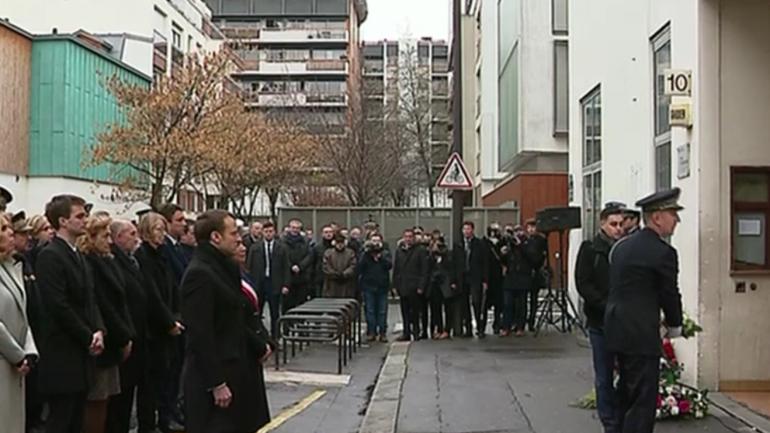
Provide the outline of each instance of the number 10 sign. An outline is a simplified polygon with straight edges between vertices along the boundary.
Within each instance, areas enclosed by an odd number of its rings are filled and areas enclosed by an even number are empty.
[[[678,70],[670,69],[664,71],[665,81],[664,85],[665,95],[676,96],[691,96],[692,76],[692,72],[689,70]]]

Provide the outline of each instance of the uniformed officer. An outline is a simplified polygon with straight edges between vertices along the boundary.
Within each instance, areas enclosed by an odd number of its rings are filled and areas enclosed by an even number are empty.
[[[640,226],[640,211],[633,209],[626,209],[624,214],[623,227],[626,236],[630,235],[638,231]]]
[[[679,219],[678,211],[684,209],[677,203],[681,192],[678,187],[653,194],[638,201],[635,205],[642,209],[645,227],[633,236],[629,236],[616,243],[610,255],[610,291],[605,316],[605,336],[608,350],[616,355],[619,369],[618,398],[618,409],[619,424],[623,433],[652,432],[654,427],[659,378],[659,359],[661,355],[660,312],[663,311],[669,339],[681,335],[682,315],[681,298],[678,287],[678,253],[665,239],[673,234]]]

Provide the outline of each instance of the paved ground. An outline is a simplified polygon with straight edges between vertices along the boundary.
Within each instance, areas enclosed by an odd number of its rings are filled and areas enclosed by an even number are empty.
[[[583,396],[591,387],[590,350],[579,345],[575,336],[551,333],[539,337],[505,338],[490,336],[486,340],[469,339],[412,342],[408,350],[406,375],[402,388],[396,432],[403,433],[584,433],[601,431],[594,412],[570,407],[569,403]],[[344,373],[350,374],[350,383],[344,386],[273,383],[268,384],[268,396],[274,417],[320,388],[327,393],[307,408],[272,431],[284,433],[357,433],[388,349],[388,344],[377,343],[359,350]],[[664,433],[681,432],[723,433],[752,431],[738,421],[715,409],[716,416],[699,421],[659,423],[655,431]],[[335,372],[335,347],[330,345],[316,345],[300,354],[284,369],[301,372]],[[392,325],[397,322],[398,308],[391,306],[390,316]]]
[[[397,433],[561,433],[601,432],[593,411],[570,407],[569,403],[584,395],[591,388],[590,351],[577,345],[575,337],[556,334],[549,334],[540,337],[508,338],[489,337],[485,340],[425,341],[411,344],[397,427]],[[739,431],[740,424],[711,417],[702,421],[658,423],[657,432],[726,432]]]

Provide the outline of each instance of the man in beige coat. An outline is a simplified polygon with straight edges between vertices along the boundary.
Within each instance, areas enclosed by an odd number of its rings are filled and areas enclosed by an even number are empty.
[[[26,297],[20,264],[15,264],[13,258],[13,232],[10,220],[4,215],[0,213],[0,418],[3,432],[12,433],[25,433],[25,411],[24,377],[30,371],[38,356],[36,348],[26,315]]]
[[[333,248],[326,250],[323,257],[323,267],[324,279],[323,296],[329,298],[355,298],[356,280],[355,267],[356,269],[356,256],[354,251],[346,246],[345,238],[338,232],[333,239]]]

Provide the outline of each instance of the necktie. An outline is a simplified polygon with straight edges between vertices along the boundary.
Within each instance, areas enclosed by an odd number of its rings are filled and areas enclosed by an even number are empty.
[[[267,241],[266,244],[266,249],[267,251],[265,265],[265,274],[266,278],[270,278],[270,273],[272,257],[272,241]]]
[[[466,263],[466,270],[470,270],[470,258],[471,254],[470,241],[469,239],[465,239],[465,243]]]

